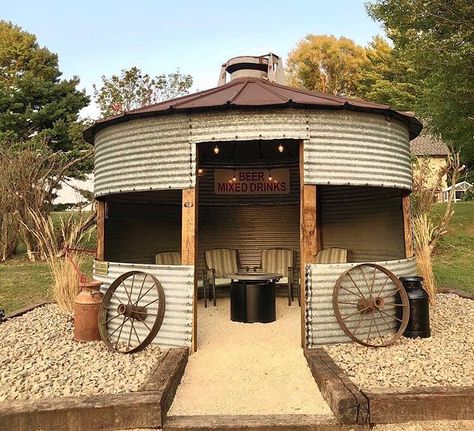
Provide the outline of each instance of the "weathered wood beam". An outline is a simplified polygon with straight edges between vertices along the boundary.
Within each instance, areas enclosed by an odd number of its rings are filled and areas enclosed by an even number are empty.
[[[306,307],[305,300],[305,264],[315,263],[315,258],[317,253],[321,238],[318,232],[317,219],[318,221],[317,196],[317,185],[309,185],[304,183],[304,145],[301,141],[300,148],[300,155],[299,159],[300,169],[300,284],[301,306],[301,345],[305,348],[305,311]]]
[[[197,272],[196,268],[197,260],[197,234],[198,200],[196,188],[182,190],[182,224],[181,247],[181,265],[194,265],[194,288],[193,311],[192,351],[195,352],[197,349],[197,301],[198,297],[197,293]]]
[[[410,205],[410,197],[407,193],[407,195],[402,196],[402,207],[403,225],[404,233],[405,255],[406,258],[410,258],[414,256],[414,249],[412,229],[412,225]]]
[[[96,260],[100,261],[104,261],[104,256],[105,242],[104,244],[105,236],[105,226],[106,206],[106,202],[103,200],[96,200],[96,216],[97,224],[96,222],[97,237],[97,241]]]

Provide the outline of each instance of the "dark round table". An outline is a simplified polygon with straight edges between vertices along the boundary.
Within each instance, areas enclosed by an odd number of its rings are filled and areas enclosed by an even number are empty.
[[[268,323],[276,320],[275,287],[275,281],[282,279],[282,274],[251,272],[229,274],[225,277],[232,279],[230,288],[231,308],[231,320],[234,321],[248,323]]]

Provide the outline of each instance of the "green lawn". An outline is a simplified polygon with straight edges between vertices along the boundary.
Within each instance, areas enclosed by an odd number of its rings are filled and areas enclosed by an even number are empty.
[[[442,238],[435,253],[434,260],[434,271],[439,287],[459,289],[474,293],[474,201],[454,203],[454,208],[455,212],[451,223],[448,230],[448,234]],[[444,205],[439,204],[434,208],[438,214],[442,212]]]
[[[48,266],[45,262],[30,262],[26,257],[24,248],[21,244],[17,251],[18,257],[0,264],[0,309],[4,309],[7,314],[15,310],[31,304],[40,302],[52,299],[49,291],[52,281]],[[95,231],[91,236],[87,236],[82,243],[80,247],[95,249],[96,244],[95,235]],[[82,269],[88,276],[92,276],[93,257],[87,256],[84,262]],[[70,216],[71,212],[58,212],[53,214],[53,219],[54,223],[60,223],[60,218],[66,216]]]
[[[47,264],[43,262],[37,262],[33,263],[23,258],[9,260],[8,262],[0,264],[0,308],[5,309],[7,314],[19,308],[50,299],[49,290],[51,283],[51,276]]]

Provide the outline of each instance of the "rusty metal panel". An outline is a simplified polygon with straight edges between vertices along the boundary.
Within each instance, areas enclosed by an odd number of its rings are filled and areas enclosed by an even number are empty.
[[[113,281],[122,274],[127,272],[136,270],[146,272],[155,276],[161,283],[165,292],[166,304],[165,316],[161,327],[155,339],[152,343],[164,347],[191,346],[192,332],[194,286],[194,266],[171,266],[138,264],[109,262],[107,275],[103,275],[95,274],[94,278],[103,283],[101,289],[104,293]],[[139,327],[142,325],[137,325],[137,333],[142,340],[148,332],[145,327]],[[120,299],[127,303],[127,295],[124,289],[117,293]],[[128,334],[125,330],[123,334]],[[121,291],[122,297],[119,296]]]
[[[309,114],[310,128],[310,139],[305,141],[304,162],[304,180],[306,184],[355,185],[364,185],[412,189],[412,177],[409,146],[409,134],[406,126],[395,120],[389,120],[381,115],[342,111],[314,111]]]
[[[342,343],[351,341],[345,334],[340,327],[334,314],[332,301],[334,285],[341,274],[346,270],[358,264],[356,263],[349,263],[345,264],[314,264],[306,265],[306,275],[305,279],[306,287],[306,308],[305,312],[306,330],[306,341],[307,347],[312,347],[320,345]],[[416,275],[416,262],[415,258],[374,262],[392,271],[397,277],[413,275]],[[379,287],[383,284],[385,277],[383,277],[375,280],[374,286]],[[366,335],[367,328],[361,328],[360,332],[360,336]],[[362,280],[355,279],[356,284]]]
[[[175,115],[144,119],[138,119],[128,122],[111,126],[98,132],[95,139],[95,196],[100,196],[112,193],[152,190],[183,189],[194,186],[196,165],[195,146],[189,143],[189,121],[187,115]]]
[[[309,129],[305,111],[301,110],[285,109],[287,110],[256,111],[230,111],[207,113],[196,113],[191,116],[191,141],[195,143],[201,142],[243,140],[276,139],[309,139]]]

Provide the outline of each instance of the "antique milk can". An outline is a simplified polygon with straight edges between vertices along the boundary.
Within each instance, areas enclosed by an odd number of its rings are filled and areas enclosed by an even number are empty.
[[[414,338],[418,337],[422,338],[426,338],[430,337],[429,306],[429,300],[428,295],[422,286],[423,278],[418,276],[411,276],[407,277],[399,277],[408,295],[410,308],[410,315],[408,325],[403,335],[410,338]]]
[[[99,334],[98,321],[99,310],[103,295],[99,289],[102,283],[97,281],[80,283],[80,288],[81,290],[75,300],[74,331],[74,340],[83,342],[99,340],[101,339]]]

